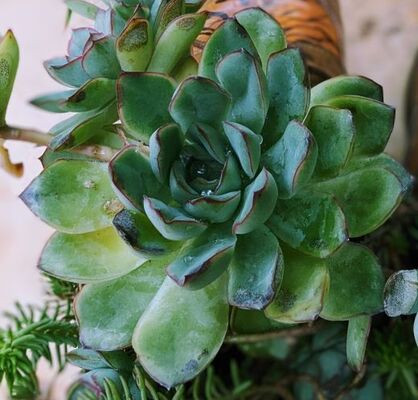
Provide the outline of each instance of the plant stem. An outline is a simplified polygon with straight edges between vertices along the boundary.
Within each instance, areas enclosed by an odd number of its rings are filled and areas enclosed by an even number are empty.
[[[42,146],[47,146],[49,143],[52,137],[48,134],[35,130],[9,126],[0,127],[0,138],[7,140],[13,140],[29,142]]]
[[[321,327],[321,323],[317,323],[314,325],[306,325],[294,328],[282,329],[280,330],[257,334],[251,334],[231,336],[227,336],[225,340],[226,343],[234,344],[241,343],[255,343],[260,341],[269,340],[277,338],[294,338],[302,336],[309,335],[316,333]]]

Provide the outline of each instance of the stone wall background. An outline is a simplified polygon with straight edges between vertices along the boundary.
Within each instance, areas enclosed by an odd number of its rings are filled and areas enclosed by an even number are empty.
[[[418,0],[340,0],[345,33],[346,64],[349,73],[366,75],[382,84],[385,90],[386,102],[398,108],[395,130],[387,150],[401,160],[406,146],[403,116],[403,104],[407,78],[414,54],[418,47]],[[13,302],[18,299],[22,303],[41,303],[44,295],[44,288],[36,266],[37,259],[45,242],[53,231],[32,215],[17,196],[42,169],[37,158],[42,153],[41,149],[22,143],[9,143],[14,161],[23,161],[25,165],[24,178],[16,179],[0,170],[0,313],[13,308]],[[0,33],[12,28],[20,44],[21,50],[21,62],[15,91],[11,100],[8,116],[8,123],[47,130],[63,116],[39,111],[26,102],[35,95],[61,88],[47,75],[42,66],[42,61],[61,54],[65,51],[69,33],[64,27],[66,9],[61,0],[0,0]],[[58,383],[44,364],[41,371],[44,386],[51,380]],[[74,17],[72,25],[77,26],[83,21]],[[0,323],[4,323],[4,319],[0,317]],[[52,399],[60,399],[55,394]]]

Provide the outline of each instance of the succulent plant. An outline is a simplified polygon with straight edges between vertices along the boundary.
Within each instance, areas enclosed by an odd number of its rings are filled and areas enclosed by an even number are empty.
[[[394,110],[384,103],[380,85],[359,76],[340,76],[321,83],[310,90],[308,76],[299,50],[287,47],[284,33],[274,19],[260,9],[242,10],[218,28],[206,43],[198,69],[189,55],[190,46],[204,24],[206,14],[179,15],[194,5],[173,0],[137,6],[137,1],[113,2],[106,12],[83,2],[68,1],[72,8],[96,19],[95,29],[75,30],[67,58],[47,63],[47,68],[56,79],[77,89],[36,99],[34,103],[52,111],[73,111],[77,114],[52,129],[53,138],[43,159],[45,170],[22,194],[22,199],[35,214],[58,231],[48,242],[38,263],[42,271],[60,279],[83,285],[75,303],[82,345],[98,351],[109,351],[132,346],[143,368],[158,382],[168,388],[192,379],[211,361],[221,347],[230,325],[237,331],[236,320],[242,310],[255,310],[257,317],[288,324],[308,322],[320,317],[332,321],[349,321],[348,358],[355,369],[362,365],[371,315],[382,311],[384,276],[376,257],[365,247],[348,241],[374,231],[393,213],[411,184],[411,177],[396,161],[382,153],[393,128]],[[85,145],[96,145],[94,154],[83,151]],[[243,318],[244,329],[251,329],[251,320]],[[111,154],[119,150],[108,163],[103,155]]]

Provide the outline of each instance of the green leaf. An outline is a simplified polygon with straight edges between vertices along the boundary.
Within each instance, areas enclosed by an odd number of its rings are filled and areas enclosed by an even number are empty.
[[[174,80],[164,75],[149,73],[123,73],[118,81],[117,86],[119,110],[119,115],[125,129],[134,137],[147,143],[151,135],[156,129],[165,124],[171,122],[171,118],[168,111],[168,107],[176,85]]]
[[[176,81],[179,82],[183,81],[185,79],[197,74],[198,72],[198,64],[196,60],[191,56],[188,56],[179,62],[174,69],[171,74]]]
[[[223,88],[225,88],[232,98],[232,106],[228,118],[231,122],[236,122],[249,128],[256,133],[260,133],[263,127],[268,108],[269,102],[266,78],[262,70],[258,61],[246,51],[242,49],[236,52],[230,53],[219,62],[216,68],[216,74]]]
[[[200,77],[192,77],[188,78],[181,83],[177,89],[170,103],[170,113],[172,117],[181,127],[183,132],[187,132],[191,125],[197,123],[203,123],[215,127],[226,118],[230,105],[230,96],[216,82],[199,76]]]
[[[184,137],[177,124],[168,124],[159,128],[151,135],[149,144],[150,152],[150,164],[154,174],[160,182],[165,183],[168,181],[172,165],[179,155],[183,147]]]
[[[418,312],[418,270],[414,269],[410,270],[405,270],[399,271],[390,276],[385,286],[384,293],[384,306],[386,314],[391,317],[396,317],[402,315],[414,314]]]
[[[185,290],[177,285],[168,277],[140,319],[135,329],[132,344],[141,364],[152,378],[168,389],[191,379],[204,369],[217,353],[223,342],[228,326],[228,306],[226,300],[226,276],[198,291]]]
[[[285,33],[275,19],[266,12],[260,8],[247,8],[235,14],[235,17],[239,24],[244,27],[254,44],[261,59],[263,69],[266,70],[268,61],[271,54],[285,49],[287,46]]]
[[[201,31],[207,18],[207,13],[203,12],[196,14],[188,14],[180,16],[171,21],[158,40],[148,68],[149,72],[156,72],[169,74],[179,62],[181,60],[190,53],[190,48],[197,36]]]
[[[313,175],[321,179],[336,176],[346,165],[352,153],[353,145],[355,138],[355,130],[353,117],[350,111],[345,109],[341,110],[324,106],[316,106],[311,108],[307,117],[304,123],[314,136],[318,147],[318,157],[316,166]]]
[[[273,212],[277,199],[277,186],[272,175],[264,167],[259,174],[250,185],[247,186],[244,192],[242,204],[239,213],[234,222],[233,227],[233,232],[237,234],[244,234],[252,231],[266,222]]]
[[[215,194],[224,194],[233,191],[239,190],[241,187],[241,181],[240,170],[239,165],[232,153],[226,156],[226,160],[222,169],[218,183],[215,189]]]
[[[290,198],[305,184],[309,181],[316,166],[318,151],[316,142],[311,132],[303,125],[296,121],[291,121],[287,127],[284,134],[263,156],[263,160],[264,164],[272,174],[277,184],[279,198],[285,199]]]
[[[72,282],[84,284],[87,283],[100,282],[117,278],[130,272],[139,266],[144,261],[120,238],[115,229],[113,227],[105,229],[77,235],[62,233],[58,233],[54,234],[47,244],[43,251],[38,265],[42,271],[57,278]]]
[[[283,241],[293,248],[303,253],[317,257],[325,257],[331,254],[341,246],[348,238],[346,223],[344,214],[336,200],[332,195],[322,193],[309,189],[298,194],[288,200],[278,200],[275,211],[269,220],[267,224],[279,239]]]
[[[232,216],[238,207],[241,197],[241,191],[234,191],[223,194],[213,195],[207,195],[195,198],[186,202],[183,207],[184,207],[185,211],[195,218],[214,223],[222,223],[228,221]]]
[[[228,19],[221,26],[212,33],[204,48],[199,66],[199,75],[216,81],[216,67],[220,60],[224,58],[227,54],[243,49],[247,50],[253,57],[259,57],[253,43],[244,28],[234,19]]]
[[[308,75],[299,49],[293,48],[273,54],[269,59],[267,69],[267,81],[269,96],[269,108],[263,130],[264,146],[267,148],[274,144],[283,134],[289,122],[293,120],[302,121],[306,113],[309,102],[309,98]]]
[[[316,105],[324,104],[335,97],[351,95],[361,96],[379,101],[383,101],[383,90],[381,86],[375,82],[367,78],[360,76],[338,76],[324,81],[312,88],[311,93],[310,106],[312,107]]]
[[[172,20],[184,14],[184,0],[155,0],[150,8],[150,14],[149,19],[152,24],[153,28],[155,32],[155,37],[158,39],[168,26]]]
[[[237,335],[242,334],[254,334],[265,333],[281,329],[285,329],[293,325],[287,324],[282,324],[266,317],[264,311],[252,310],[247,310],[233,307],[231,311],[230,326],[232,333]]]
[[[104,78],[96,78],[87,82],[79,89],[75,91],[71,90],[70,91],[56,92],[38,97],[32,100],[31,99],[31,104],[48,111],[57,112],[85,112],[103,108],[115,98],[115,81]]]
[[[146,70],[152,55],[154,49],[152,28],[147,20],[143,18],[132,18],[127,25],[117,40],[116,45],[116,54],[123,71],[132,72],[141,72]]]
[[[358,244],[348,243],[343,246],[326,260],[330,277],[330,285],[329,290],[324,299],[324,306],[321,312],[320,316],[325,319],[333,321],[347,320],[360,315],[372,315],[383,310],[383,297],[384,277],[382,269],[373,253],[367,248]]]
[[[189,185],[185,178],[186,172],[185,166],[181,161],[177,160],[173,164],[170,174],[169,183],[171,194],[174,199],[180,203],[182,203],[200,196],[198,192]]]
[[[121,71],[120,65],[115,52],[116,40],[113,36],[108,36],[102,37],[100,35],[98,39],[92,40],[92,44],[87,49],[83,56],[82,65],[87,74],[92,78],[101,77],[112,79],[117,79]]]
[[[222,130],[203,123],[192,124],[188,132],[189,136],[193,137],[197,143],[200,143],[210,156],[214,159],[220,163],[224,163],[226,159],[226,146],[227,142]]]
[[[112,135],[112,125],[117,119],[117,111],[115,101],[100,110],[94,110],[83,113],[79,113],[59,123],[50,130],[55,135],[48,146],[53,150],[62,150],[62,149],[75,147],[83,144],[96,135],[105,136]]]
[[[282,277],[283,269],[283,259],[280,247],[277,239],[267,227],[262,226],[248,234],[239,236],[229,270],[228,298],[229,304],[240,308],[262,310],[273,300],[274,295]]]
[[[173,262],[167,267],[167,273],[179,286],[186,287],[193,290],[198,290],[206,286],[218,278],[225,272],[228,267],[232,257],[236,241],[236,237],[232,233],[229,225],[217,225],[213,224],[208,229],[195,239],[191,240],[186,244]]]
[[[405,188],[397,177],[387,169],[375,167],[371,166],[361,169],[352,171],[333,179],[320,184],[316,188],[320,191],[324,191],[333,194],[336,198],[342,209],[345,215],[347,223],[348,231],[350,237],[360,237],[375,230],[387,220],[397,208],[405,193]]]
[[[144,196],[144,206],[145,212],[152,223],[161,234],[161,235],[170,240],[184,240],[192,238],[202,233],[207,228],[206,224],[187,215],[179,209],[169,206],[158,200]]]
[[[384,151],[392,131],[395,117],[395,109],[385,104],[378,101],[357,96],[341,96],[330,100],[326,103],[332,107],[350,110],[352,114],[356,133],[354,139],[354,143],[353,156],[370,156],[379,154]]]
[[[116,199],[107,171],[107,165],[103,163],[86,161],[62,160],[55,163],[41,173],[20,196],[27,206],[39,217],[45,222],[60,231],[68,233],[85,233],[111,226],[114,215],[121,210],[121,205]]]
[[[367,342],[370,330],[371,324],[371,316],[359,316],[349,320],[348,325],[346,348],[347,358],[348,363],[353,370],[360,372],[363,366],[365,357]]]
[[[272,303],[266,308],[265,313],[267,317],[279,322],[286,323],[299,323],[312,321],[316,319],[321,311],[323,306],[324,298],[328,290],[329,284],[329,275],[324,260],[299,253],[287,247],[283,247],[284,259],[284,275],[279,289]]]
[[[5,126],[5,118],[8,105],[14,84],[19,62],[19,49],[18,44],[11,30],[8,30],[4,37],[0,37],[0,114],[0,127]]]
[[[249,178],[253,178],[258,171],[261,155],[261,145],[262,137],[256,134],[246,127],[237,123],[229,122],[224,122],[223,125],[224,131],[228,139],[231,146],[240,162],[242,168]]]
[[[90,349],[82,348],[78,348],[73,350],[66,354],[66,360],[73,365],[85,370],[90,370],[104,368],[111,368],[110,364],[106,360],[103,355],[96,351]]]
[[[96,17],[97,13],[99,9],[97,6],[89,2],[82,0],[65,0],[65,4],[66,4],[69,10],[82,16],[83,17],[94,20]]]
[[[87,44],[92,35],[97,32],[91,28],[77,28],[72,30],[72,34],[70,40],[68,44],[68,55],[71,59],[76,58],[82,56],[85,50]]]
[[[92,78],[87,74],[83,68],[82,63],[82,57],[80,57],[73,59],[69,61],[65,57],[61,58],[55,58],[45,62],[44,66],[49,75],[55,80],[60,83],[66,86],[73,87],[80,87]]]
[[[109,165],[109,170],[112,181],[118,195],[123,204],[129,209],[143,210],[144,195],[153,196],[159,198],[168,198],[168,189],[157,182],[151,167],[149,159],[142,153],[138,147],[134,146],[127,146],[114,156]]]
[[[75,93],[75,90],[66,90],[68,91],[54,92],[45,94],[32,99],[30,101],[31,104],[43,110],[56,113],[62,113],[66,112],[64,105],[67,99]]]
[[[165,274],[164,270],[165,262],[155,260],[147,262],[129,274],[114,280],[85,286],[77,297],[75,304],[75,310],[80,326],[80,340],[83,345],[96,350],[107,351],[128,347],[131,343],[133,332],[138,321],[164,281]]]
[[[177,250],[181,242],[171,241],[164,238],[156,229],[144,214],[125,210],[123,210],[115,216],[113,223],[122,238],[138,253],[148,258],[152,258],[165,256]]]

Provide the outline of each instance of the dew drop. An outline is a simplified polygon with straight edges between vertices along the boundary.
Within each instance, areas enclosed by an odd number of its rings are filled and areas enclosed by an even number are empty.
[[[191,256],[187,256],[183,257],[183,259],[184,263],[189,264],[193,261],[193,257]]]
[[[205,197],[210,196],[214,193],[213,192],[212,190],[206,190],[201,192],[201,196]]]

